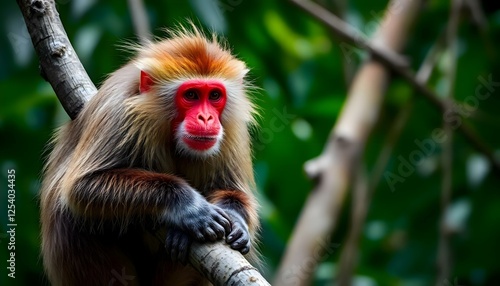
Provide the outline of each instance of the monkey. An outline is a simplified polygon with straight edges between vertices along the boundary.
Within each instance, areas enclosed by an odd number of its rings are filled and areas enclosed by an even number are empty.
[[[232,248],[242,253],[251,262],[259,261],[255,246],[259,225],[251,149],[251,130],[256,124],[256,106],[252,97],[253,86],[247,79],[248,68],[245,63],[232,54],[226,43],[215,35],[209,36],[193,25],[192,29],[183,27],[170,31],[167,38],[132,48],[135,54],[130,61],[107,77],[96,94],[85,105],[77,117],[60,128],[49,145],[52,150],[45,164],[40,194],[41,224],[41,252],[46,273],[52,285],[194,285],[212,285],[186,262],[190,247],[194,241],[203,243],[223,240]]]

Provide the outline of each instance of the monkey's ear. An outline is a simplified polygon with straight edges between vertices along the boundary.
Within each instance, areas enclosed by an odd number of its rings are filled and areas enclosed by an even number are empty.
[[[146,72],[142,70],[141,69],[140,78],[140,83],[139,90],[141,94],[150,90],[152,85],[153,85],[153,81],[150,75]]]

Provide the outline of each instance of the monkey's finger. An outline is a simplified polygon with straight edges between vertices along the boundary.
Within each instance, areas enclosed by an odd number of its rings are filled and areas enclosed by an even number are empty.
[[[230,217],[221,207],[214,205],[213,206],[218,213],[226,219],[226,220],[231,221]]]
[[[213,205],[212,203],[212,208],[214,211],[228,220],[230,220],[230,216],[220,207],[216,205]]]
[[[241,237],[243,234],[243,230],[241,228],[237,227],[232,229],[234,230],[227,236],[226,241],[229,245],[230,244]]]
[[[215,216],[215,218],[214,219],[223,227],[226,232],[226,233],[230,233],[232,228],[231,223],[231,221],[227,214],[221,209],[217,207],[217,211],[220,216]]]
[[[197,241],[203,242],[205,241],[205,237],[202,232],[201,230],[198,230],[193,233],[195,238],[196,238]]]
[[[207,226],[204,231],[205,231],[205,238],[210,241],[212,241],[212,242],[217,240],[217,236],[215,231],[209,226]]]
[[[245,255],[246,254],[249,252],[250,248],[251,247],[247,246],[243,248],[244,249],[239,250],[241,254]]]
[[[240,250],[245,247],[249,244],[249,240],[248,237],[244,236],[241,237],[232,243],[230,245],[232,249],[238,250],[242,251]]]
[[[225,233],[226,233],[224,228],[220,224],[216,222],[212,222],[210,225],[210,226],[215,232],[217,236],[217,239],[220,239],[224,237]]]

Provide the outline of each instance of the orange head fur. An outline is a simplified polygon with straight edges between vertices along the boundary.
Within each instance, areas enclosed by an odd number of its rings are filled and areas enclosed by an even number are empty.
[[[218,42],[215,36],[210,40],[194,27],[192,32],[185,29],[170,32],[173,38],[149,45],[139,52],[137,66],[141,69],[147,71],[156,81],[170,81],[178,79],[184,79],[196,77],[218,77],[235,80],[242,80],[248,70],[243,62],[235,58],[225,47]]]

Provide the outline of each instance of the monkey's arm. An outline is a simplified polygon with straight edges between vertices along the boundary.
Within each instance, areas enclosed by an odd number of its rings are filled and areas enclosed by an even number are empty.
[[[249,252],[251,245],[251,240],[250,229],[256,228],[257,222],[257,215],[256,208],[251,196],[242,191],[236,190],[217,190],[210,196],[209,201],[214,204],[222,208],[227,213],[231,220],[232,227],[231,231],[226,238],[226,242],[234,249],[240,251],[243,255]]]
[[[75,213],[98,223],[105,219],[124,225],[131,219],[142,219],[149,217],[158,222],[173,225],[182,229],[200,241],[222,238],[230,227],[227,215],[218,207],[207,202],[204,197],[187,184],[184,180],[171,175],[156,173],[138,169],[117,169],[105,171],[95,172],[84,176],[76,181],[66,194],[65,200],[69,206]]]

